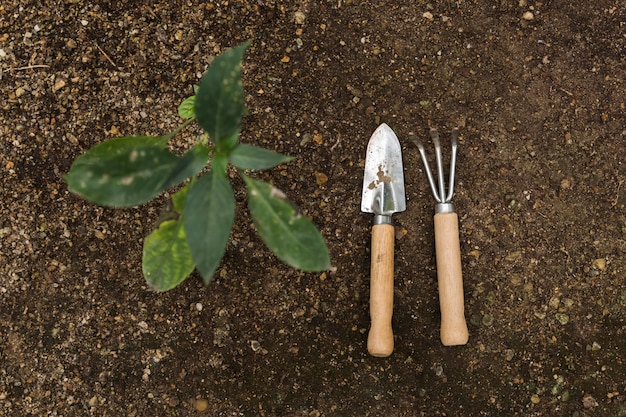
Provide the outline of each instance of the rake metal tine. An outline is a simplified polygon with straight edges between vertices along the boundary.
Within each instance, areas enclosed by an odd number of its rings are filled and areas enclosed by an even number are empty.
[[[457,153],[459,132],[458,128],[454,128],[452,132],[451,148],[450,173],[449,174],[448,193],[445,199],[445,202],[450,202],[454,194],[455,176],[456,159]]]
[[[432,193],[435,199],[438,203],[442,202],[438,194],[437,187],[430,168],[425,151],[425,149],[422,143],[412,131],[409,135],[409,137],[416,146],[417,146],[420,153],[421,157]]]
[[[433,142],[435,149],[437,167],[437,171],[439,188],[439,192],[437,193],[437,197],[435,197],[438,202],[445,202],[444,197],[445,199],[445,180],[443,174],[443,167],[441,147],[439,139],[439,135],[436,129],[431,128],[430,132],[430,136]]]

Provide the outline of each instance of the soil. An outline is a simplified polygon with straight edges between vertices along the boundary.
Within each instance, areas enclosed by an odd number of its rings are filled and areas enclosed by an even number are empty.
[[[44,2],[24,0],[0,5],[0,169],[0,416],[516,416],[626,416],[626,34],[626,8],[623,1],[516,0],[398,1],[371,0],[295,1],[268,0],[87,2],[79,0]],[[197,273],[171,292],[150,291],[141,272],[142,241],[155,225],[167,194],[143,207],[120,210],[100,208],[69,193],[63,179],[74,158],[104,139],[122,135],[167,133],[181,123],[175,110],[217,54],[250,38],[243,68],[248,109],[240,140],[296,156],[297,160],[257,176],[274,182],[320,227],[329,247],[334,269],[323,273],[304,273],[287,268],[265,248],[250,223],[242,181],[233,178],[238,204],[236,224],[223,262],[211,284],[205,287]],[[408,210],[395,215],[395,352],[387,359],[367,355],[371,215],[359,212],[366,144],[381,122],[389,124],[402,140]],[[441,344],[432,219],[434,204],[417,150],[407,138],[412,130],[427,143],[429,126],[440,129],[447,158],[449,132],[457,125],[461,132],[454,203],[459,217],[466,313],[471,338],[465,346],[446,347]],[[190,131],[172,145],[182,149],[195,138]]]

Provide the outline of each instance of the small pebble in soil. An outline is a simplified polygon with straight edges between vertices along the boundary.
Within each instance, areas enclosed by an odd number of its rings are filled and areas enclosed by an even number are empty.
[[[558,308],[560,301],[559,297],[555,296],[551,298],[549,302],[549,306],[553,308],[554,309]]]
[[[306,15],[301,11],[296,11],[294,14],[294,20],[296,24],[300,25],[304,24],[304,23],[306,19]]]
[[[317,185],[321,185],[325,184],[328,180],[328,176],[325,174],[320,172],[316,172],[315,174],[316,180]]]
[[[534,16],[532,12],[528,11],[523,14],[522,18],[527,21],[530,21],[534,19]]]
[[[596,259],[592,262],[592,266],[596,269],[603,271],[606,269],[606,259],[602,258],[598,258],[600,259]]]
[[[261,346],[259,342],[255,340],[251,340],[250,343],[251,348],[254,352],[258,352],[261,348]]]
[[[208,406],[209,405],[207,400],[205,399],[198,399],[194,401],[194,409],[199,412],[203,412],[207,410]]]
[[[586,350],[589,351],[597,351],[601,349],[601,345],[598,342],[594,341],[590,346],[589,343],[586,347]]]
[[[583,407],[587,409],[593,408],[598,406],[598,403],[592,395],[588,395],[584,396],[582,401],[583,403]]]
[[[561,313],[557,313],[556,312],[555,317],[562,325],[566,325],[569,321],[569,317],[567,314]]]
[[[533,404],[537,404],[541,401],[540,397],[536,394],[533,394],[530,399]]]

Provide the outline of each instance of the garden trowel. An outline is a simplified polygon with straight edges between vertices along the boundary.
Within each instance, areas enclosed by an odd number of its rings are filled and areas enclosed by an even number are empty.
[[[370,304],[371,327],[369,332],[367,345],[368,351],[372,356],[385,357],[391,355],[394,347],[394,339],[391,322],[393,311],[394,271],[394,228],[392,224],[392,214],[406,210],[402,157],[400,144],[396,135],[388,125],[383,123],[374,132],[367,146],[361,206],[361,211],[375,214],[372,230],[371,253]]]

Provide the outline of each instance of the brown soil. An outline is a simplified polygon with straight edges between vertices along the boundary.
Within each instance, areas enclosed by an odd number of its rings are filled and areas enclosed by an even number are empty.
[[[588,1],[460,0],[455,2],[402,0],[159,2],[140,0],[96,4],[79,0],[48,2],[23,1],[0,5],[0,153],[2,174],[0,237],[0,416],[189,416],[199,414],[218,416],[626,416],[626,198],[626,8],[621,0]],[[204,286],[197,274],[164,295],[149,291],[141,273],[142,240],[154,226],[166,196],[146,206],[127,210],[102,209],[69,194],[62,178],[75,157],[103,139],[121,135],[166,133],[180,123],[175,109],[216,54],[249,38],[253,41],[244,61],[244,80],[250,114],[245,120],[242,140],[296,156],[297,161],[261,175],[282,188],[321,229],[330,248],[334,271],[313,275],[288,269],[269,253],[250,226],[241,182],[234,180],[239,204],[237,224],[223,262],[212,285]],[[393,217],[397,227],[394,329],[396,349],[387,360],[367,355],[370,216],[359,211],[365,149],[369,137],[381,121],[389,124],[403,141],[408,210]],[[432,223],[433,202],[417,151],[406,137],[411,130],[426,140],[431,124],[446,135],[456,125],[462,130],[454,201],[459,217],[470,343],[460,347],[441,346]],[[191,133],[175,145],[184,146]]]

